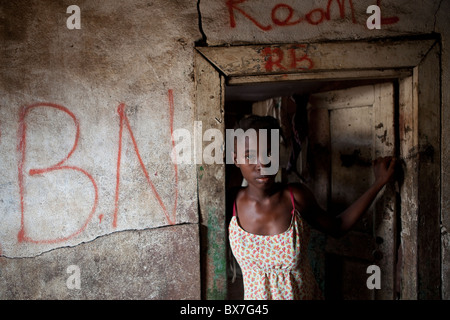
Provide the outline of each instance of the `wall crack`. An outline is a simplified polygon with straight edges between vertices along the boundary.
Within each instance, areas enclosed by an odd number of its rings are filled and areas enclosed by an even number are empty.
[[[198,24],[199,30],[202,36],[202,38],[194,43],[197,46],[207,46],[207,37],[203,29],[202,18],[201,10],[200,8],[200,4],[201,0],[198,0],[197,2],[198,20]]]
[[[437,9],[434,14],[434,21],[433,28],[433,32],[437,32],[436,31],[437,15],[441,7],[441,5],[443,1],[444,0],[440,0]]]
[[[99,239],[113,235],[118,233],[131,232],[141,232],[160,229],[177,227],[187,225],[198,225],[198,223],[184,222],[171,225],[165,225],[153,227],[148,227],[140,229],[135,228],[131,229],[126,229],[113,231],[103,234],[99,235],[94,238],[89,240],[83,241],[79,243],[71,245],[62,245],[58,247],[49,249],[48,250],[44,250],[33,255],[27,256],[9,256],[4,253],[0,254],[0,259],[2,258],[14,260],[25,259],[33,259],[51,252],[56,251],[61,249],[74,248],[86,244],[94,242]]]

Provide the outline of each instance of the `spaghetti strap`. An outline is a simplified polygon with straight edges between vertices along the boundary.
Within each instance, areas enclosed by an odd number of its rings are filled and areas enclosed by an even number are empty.
[[[233,216],[236,216],[236,201],[234,201],[233,208]]]
[[[239,224],[237,217],[230,221],[228,232],[230,248],[242,272],[245,300],[293,300],[301,299],[310,300],[322,298],[321,293],[312,268],[308,254],[310,231],[309,225],[303,222],[295,206],[294,187],[288,186],[294,213],[292,214],[290,228],[283,232],[275,235],[260,235],[247,232]],[[283,207],[287,206],[286,198],[286,186],[279,193]],[[233,206],[234,214],[238,215],[237,201],[235,200]]]
[[[289,187],[290,196],[292,205],[293,206],[292,213],[293,214],[294,214],[295,208],[294,198],[293,194],[292,189],[293,188]]]

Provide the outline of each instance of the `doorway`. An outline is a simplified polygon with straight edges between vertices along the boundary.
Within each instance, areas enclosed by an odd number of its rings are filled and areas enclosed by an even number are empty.
[[[299,179],[304,179],[324,207],[337,212],[371,180],[368,162],[376,156],[395,154],[402,160],[403,175],[396,185],[389,186],[359,225],[347,236],[337,241],[318,235],[313,242],[316,247],[315,270],[326,297],[333,299],[432,299],[440,296],[440,134],[440,112],[439,41],[431,39],[418,39],[296,44],[264,46],[198,47],[195,57],[196,99],[196,121],[202,121],[204,130],[214,128],[224,132],[232,117],[239,117],[244,110],[250,110],[247,100],[253,94],[260,98],[272,89],[283,96],[308,96],[307,118],[308,132],[306,145],[297,165]],[[224,165],[214,164],[197,166],[201,236],[203,297],[207,299],[227,299],[229,271],[227,244],[227,183],[231,181]],[[377,265],[381,271],[381,290],[370,290],[366,284],[369,265]],[[307,67],[283,62],[281,53],[287,52],[284,57],[299,57],[300,53],[287,54],[293,50],[303,50],[303,62],[308,61]],[[234,109],[228,105],[232,100],[239,101]],[[276,68],[290,65],[292,70]],[[240,99],[229,98],[241,94]],[[339,52],[348,52],[344,57]],[[315,131],[310,128],[322,128]]]
[[[238,86],[225,86],[225,129],[232,128],[237,121],[249,114],[270,115],[278,119],[283,131],[280,152],[280,169],[276,180],[283,183],[304,183],[313,191],[321,206],[337,215],[358,198],[374,182],[371,167],[373,157],[386,156],[397,156],[395,147],[399,143],[395,115],[395,102],[398,98],[393,90],[399,86],[391,80],[375,79],[353,81],[307,81],[279,82]],[[393,186],[389,186],[350,233],[342,239],[334,239],[314,230],[309,247],[310,260],[318,283],[326,299],[375,299],[375,291],[367,287],[367,267],[380,264],[383,270],[392,270],[391,274],[383,273],[383,290],[394,297],[395,265],[398,261],[397,256],[388,256],[397,249],[398,230],[393,230],[396,223],[396,204],[398,197]],[[231,267],[228,272],[228,299],[242,299],[242,275],[230,252],[228,252]],[[226,164],[226,193],[228,206],[233,202],[236,188],[242,185],[243,181],[239,171],[233,164]],[[388,226],[381,226],[374,211],[379,210],[392,210],[393,219]],[[226,209],[226,222],[229,223],[231,210]],[[381,241],[386,242],[382,249],[378,246]],[[394,232],[380,230],[387,227]]]

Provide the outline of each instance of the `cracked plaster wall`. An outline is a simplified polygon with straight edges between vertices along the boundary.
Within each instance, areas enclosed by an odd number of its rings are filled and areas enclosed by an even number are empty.
[[[364,39],[440,33],[442,41],[442,88],[448,88],[450,71],[448,50],[450,5],[448,1],[380,1],[384,23],[381,30],[367,30],[365,9],[375,1],[330,0],[284,1],[255,0],[251,1],[202,0],[144,1],[0,1],[1,73],[0,92],[0,166],[2,170],[0,185],[0,298],[199,298],[200,293],[198,221],[195,168],[189,165],[174,167],[170,161],[170,127],[191,129],[194,118],[193,50],[195,43],[206,45],[250,44]],[[442,298],[450,298],[450,251],[447,231],[450,227],[449,171],[442,165]],[[70,291],[65,285],[67,265],[80,265],[82,280],[82,291]],[[81,30],[68,30],[66,7],[76,3],[81,9]],[[450,135],[449,92],[442,90],[442,137]],[[442,163],[449,162],[450,152],[447,140],[442,138]],[[179,274],[182,267],[190,269],[180,278]]]
[[[0,1],[1,68],[0,97],[0,166],[2,170],[0,185],[0,298],[148,298],[195,299],[200,297],[199,250],[195,165],[174,165],[171,160],[171,131],[183,127],[191,128],[194,119],[193,50],[194,42],[201,37],[198,29],[196,1],[75,1]],[[66,267],[77,264],[81,272],[81,289],[72,291],[65,285]],[[70,30],[66,27],[67,7],[75,3],[81,8],[81,29]]]

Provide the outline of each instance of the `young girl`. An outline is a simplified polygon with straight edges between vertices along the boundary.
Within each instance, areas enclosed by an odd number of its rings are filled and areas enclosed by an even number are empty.
[[[369,207],[379,192],[394,174],[395,159],[388,157],[374,160],[375,183],[355,202],[338,216],[331,215],[321,209],[309,189],[301,184],[283,185],[275,182],[275,175],[267,176],[261,174],[262,165],[259,156],[259,150],[250,150],[249,143],[245,145],[245,159],[238,159],[234,154],[235,164],[240,170],[248,185],[237,193],[233,206],[233,216],[229,225],[229,237],[231,249],[242,271],[244,283],[244,298],[255,300],[280,299],[318,299],[322,297],[309,262],[307,252],[310,231],[309,226],[336,237],[345,234]],[[267,129],[268,133],[273,129],[280,129],[277,120],[272,117],[249,116],[240,121],[238,127],[245,131],[249,129]],[[268,138],[267,150],[261,152],[271,152],[270,138]],[[256,164],[249,160],[257,155]]]

